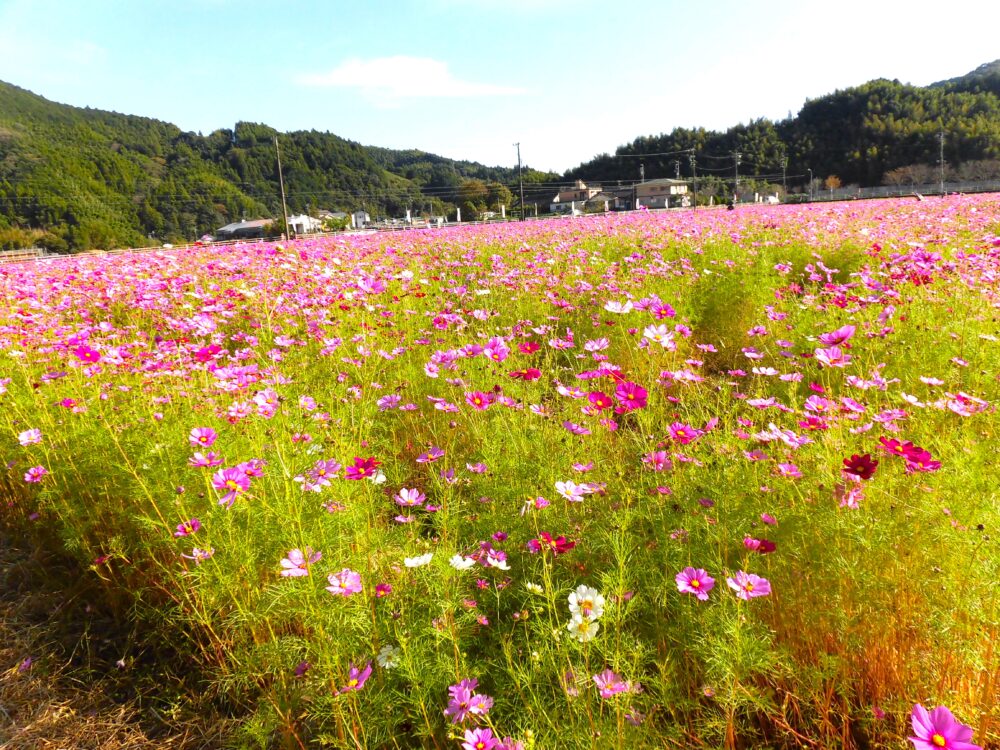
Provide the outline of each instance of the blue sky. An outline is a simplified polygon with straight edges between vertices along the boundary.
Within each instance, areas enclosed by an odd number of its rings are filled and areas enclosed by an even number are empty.
[[[696,125],[719,129],[760,117],[780,118],[798,111],[806,99],[882,76],[920,85],[963,74],[1000,56],[1000,2],[926,4],[911,2],[744,2],[549,0],[297,1],[173,0],[0,0],[0,78],[56,101],[158,118],[204,134],[242,120],[265,122],[281,130],[317,129],[371,145],[422,150],[492,164],[516,164],[515,141],[520,141],[523,160],[536,168],[563,170],[640,136]]]

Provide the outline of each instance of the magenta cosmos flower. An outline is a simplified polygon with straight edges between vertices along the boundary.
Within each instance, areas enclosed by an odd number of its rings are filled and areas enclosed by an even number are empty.
[[[629,381],[623,381],[616,387],[615,396],[619,400],[620,408],[624,411],[629,411],[646,407],[648,394],[644,388],[636,383]]]
[[[173,535],[174,537],[181,538],[189,536],[197,532],[201,527],[201,521],[197,518],[193,518],[177,525],[176,530]]]
[[[465,731],[464,740],[462,744],[463,750],[493,750],[498,747],[499,743],[489,728],[479,728],[475,729],[470,729]]]
[[[360,574],[349,569],[344,569],[338,573],[328,575],[328,580],[331,585],[326,587],[326,590],[335,595],[342,596],[349,596],[362,591],[362,584]]]
[[[293,549],[288,553],[287,557],[281,560],[280,564],[283,569],[279,574],[284,577],[299,577],[309,575],[309,567],[320,560],[322,557],[322,552],[315,552],[308,546],[304,552],[299,549]]]
[[[347,683],[339,692],[341,694],[352,691],[358,691],[362,689],[373,671],[370,660],[363,669],[359,669],[351,663]]]
[[[683,593],[687,593],[695,595],[700,600],[705,601],[709,599],[708,592],[715,586],[715,580],[703,569],[696,569],[689,566],[684,569],[675,576],[675,580],[679,591]]]
[[[365,479],[375,475],[377,467],[382,463],[373,457],[363,458],[359,457],[355,457],[351,465],[347,466],[345,477],[346,479],[355,481]]]
[[[911,716],[911,722],[915,736],[909,737],[916,750],[982,750],[981,746],[971,743],[973,728],[959,723],[945,706],[939,706],[929,712],[920,704],[915,704]]]
[[[89,364],[93,364],[100,361],[101,357],[99,352],[85,345],[81,345],[73,349],[73,354],[80,360]]]
[[[232,506],[238,494],[248,491],[250,487],[250,479],[242,468],[238,466],[220,470],[213,475],[212,482],[216,490],[226,492],[219,501],[219,505],[224,505],[228,508]]]
[[[771,593],[771,587],[769,581],[756,575],[748,573],[744,571],[738,571],[734,577],[727,578],[727,583],[736,593],[737,597],[744,600],[748,600],[752,598],[766,596]]]

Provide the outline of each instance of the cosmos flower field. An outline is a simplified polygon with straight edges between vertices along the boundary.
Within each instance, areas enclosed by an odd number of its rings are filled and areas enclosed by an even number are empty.
[[[232,742],[242,746],[367,748],[904,747],[967,747],[1000,742],[998,403],[1000,393],[1000,203],[994,195],[938,199],[635,214],[385,235],[82,257],[0,266],[1,524],[72,556],[144,637],[172,643],[185,700],[239,717]]]

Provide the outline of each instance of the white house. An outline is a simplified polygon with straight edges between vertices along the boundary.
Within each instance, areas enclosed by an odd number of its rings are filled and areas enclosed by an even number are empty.
[[[303,214],[288,217],[288,223],[292,231],[296,234],[307,234],[316,232],[320,230],[322,226],[322,220]]]

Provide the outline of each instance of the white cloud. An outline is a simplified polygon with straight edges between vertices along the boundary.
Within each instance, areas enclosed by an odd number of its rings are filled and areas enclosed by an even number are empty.
[[[447,63],[429,58],[402,56],[392,56],[367,60],[356,58],[347,59],[328,73],[305,74],[297,77],[296,82],[300,85],[309,87],[354,88],[371,97],[387,97],[391,99],[441,97],[447,98],[518,95],[524,93],[524,89],[513,87],[467,81],[455,77],[448,68]]]

